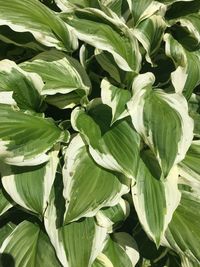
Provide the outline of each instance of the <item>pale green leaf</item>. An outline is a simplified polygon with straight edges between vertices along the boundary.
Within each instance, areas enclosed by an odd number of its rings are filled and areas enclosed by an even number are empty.
[[[127,102],[131,99],[131,93],[127,90],[113,86],[107,79],[103,79],[101,83],[101,94],[102,102],[107,105],[111,107],[112,111],[112,124],[116,121],[128,116],[129,116],[129,114],[126,108],[126,107]]]
[[[48,160],[48,155],[45,153],[55,144],[60,141],[67,141],[69,137],[69,133],[67,131],[63,131],[55,125],[53,121],[43,118],[23,113],[23,112],[16,110],[8,105],[0,104],[0,122],[1,120],[0,129],[0,157],[5,163],[22,166],[25,165],[37,165],[42,163]]]
[[[77,48],[77,40],[72,32],[68,28],[60,18],[52,11],[44,5],[38,1],[34,0],[23,0],[23,2],[19,0],[10,0],[6,1],[0,0],[1,11],[0,16],[0,25],[7,25],[13,30],[17,32],[26,32],[28,31],[32,33],[36,40],[47,46],[51,47],[55,47],[62,50],[71,51]]]
[[[53,51],[44,52],[38,55],[30,61],[23,62],[20,67],[26,71],[30,72],[34,72],[40,75],[45,83],[41,93],[43,95],[54,95],[58,93],[63,94],[67,94],[74,91],[78,90],[78,95],[82,96],[89,93],[90,88],[91,84],[86,72],[77,60],[64,54],[64,53],[52,50]]]
[[[65,164],[63,170],[63,178],[64,190],[63,195],[66,200],[66,205],[65,203],[66,210],[64,219],[66,223],[79,219],[82,217],[89,217],[93,216],[103,207],[116,205],[119,201],[122,195],[128,193],[129,189],[129,186],[120,182],[121,177],[114,174],[104,169],[95,163],[90,155],[88,151],[88,147],[84,143],[78,134],[71,142],[66,152],[65,159]]]
[[[119,232],[114,234],[108,239],[106,244],[102,252],[97,258],[92,267],[135,267],[139,259],[139,255],[137,246],[135,240],[128,234],[123,232]]]
[[[23,221],[22,223],[17,226],[14,230],[4,241],[0,248],[0,253],[7,253],[12,257],[14,261],[15,267],[37,267],[42,266],[57,267],[61,267],[61,265],[57,259],[53,248],[47,235],[42,231],[38,225],[32,223],[27,221]]]
[[[14,100],[20,109],[29,110],[29,109],[34,111],[39,112],[42,106],[43,99],[40,95],[44,84],[40,76],[35,73],[28,73],[24,71],[19,67],[13,61],[5,60],[0,61],[0,97],[1,95],[0,103],[10,104],[14,104]]]
[[[178,189],[178,173],[176,165],[171,171],[165,180],[160,180],[161,175],[161,171],[159,166],[156,160],[153,155],[150,151],[144,151],[141,155],[141,159],[139,163],[138,170],[136,177],[136,182],[132,184],[132,193],[133,201],[139,220],[147,234],[151,239],[153,239],[157,246],[160,246],[160,241],[168,225],[171,220],[173,213],[177,207],[180,201],[181,195]]]
[[[58,162],[58,158],[57,157],[58,151],[54,151],[49,153],[49,163],[34,167],[22,167],[5,165],[1,170],[2,179],[2,183],[4,188],[13,200],[19,205],[27,209],[39,214],[41,216],[43,216],[48,204],[50,192],[54,181],[57,166]]]
[[[66,14],[68,13],[61,14],[62,19],[68,24],[72,27],[76,34],[79,39],[97,48],[103,50],[110,52],[113,56],[116,62],[120,68],[126,71],[133,71],[137,72],[140,70],[141,58],[140,54],[137,40],[125,24],[119,19],[117,20],[109,17],[102,11],[95,9],[90,8],[82,10],[77,10],[72,14]]]
[[[166,55],[170,57],[173,61],[175,65],[176,69],[171,75],[171,80],[176,92],[179,93],[183,93],[188,100],[190,98],[195,87],[200,84],[200,51],[189,51],[185,49],[182,45],[169,34],[165,34],[164,39],[166,43]]]
[[[177,164],[184,158],[193,138],[193,121],[188,114],[188,107],[187,102],[181,94],[175,93],[167,93],[160,89],[152,89],[153,77],[152,73],[146,73],[137,76],[133,82],[133,96],[127,105],[133,124],[138,133],[142,136],[145,143],[149,146],[156,156],[160,165],[164,176],[166,177],[173,165]]]
[[[84,139],[89,145],[89,151],[93,158],[97,163],[103,167],[116,171],[120,172],[126,176],[130,178],[134,178],[135,173],[137,165],[139,158],[139,150],[140,140],[138,135],[132,127],[125,120],[117,122],[110,128],[111,118],[111,110],[108,106],[101,104],[95,104],[95,101],[93,101],[87,113],[82,110],[83,109],[77,108],[72,112],[72,124],[73,128],[81,133]]]

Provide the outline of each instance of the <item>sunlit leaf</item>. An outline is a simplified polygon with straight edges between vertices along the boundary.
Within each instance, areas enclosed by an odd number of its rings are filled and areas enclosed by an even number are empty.
[[[64,132],[59,128],[50,120],[32,115],[26,114],[20,111],[16,110],[8,105],[0,104],[0,122],[1,120],[0,129],[0,158],[5,162],[9,164],[17,165],[21,166],[26,165],[37,165],[42,163],[48,160],[48,157],[46,153],[53,145],[60,141],[67,141],[69,137],[69,133],[66,131]]]
[[[153,89],[152,84],[154,81],[154,77],[150,72],[145,74],[142,74],[136,77],[133,83],[133,96],[127,105],[134,126],[138,133],[142,136],[145,143],[149,146],[156,156],[160,165],[164,176],[166,177],[173,166],[183,160],[193,138],[193,121],[188,113],[188,107],[186,99],[181,94],[175,93],[167,93],[160,89]]]

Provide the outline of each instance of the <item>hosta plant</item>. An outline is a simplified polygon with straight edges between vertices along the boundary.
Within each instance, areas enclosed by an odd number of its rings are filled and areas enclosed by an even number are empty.
[[[25,0],[0,0],[0,177],[0,265],[6,267],[165,267],[200,267],[200,65],[200,0],[57,0],[53,1]]]

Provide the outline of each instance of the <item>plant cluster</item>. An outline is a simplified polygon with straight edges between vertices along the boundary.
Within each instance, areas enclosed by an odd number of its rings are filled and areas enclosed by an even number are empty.
[[[194,0],[43,0],[0,0],[0,171],[1,175],[0,190],[0,265],[6,267],[177,267],[200,267],[200,79],[200,0]]]

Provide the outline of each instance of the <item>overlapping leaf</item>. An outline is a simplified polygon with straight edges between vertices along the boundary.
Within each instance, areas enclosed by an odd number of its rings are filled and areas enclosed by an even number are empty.
[[[67,94],[77,90],[79,96],[88,95],[89,91],[91,85],[88,77],[84,69],[76,59],[72,58],[61,52],[56,51],[52,50],[54,51],[45,52],[38,55],[30,61],[23,62],[20,66],[26,71],[30,72],[34,72],[40,75],[45,83],[41,93],[43,95],[54,95],[59,93],[62,94]]]
[[[196,262],[196,264],[200,264],[200,250],[199,252],[200,241],[199,226],[200,208],[199,210],[200,204],[199,197],[191,193],[187,192],[182,192],[182,197],[181,202],[179,206],[175,212],[167,230],[165,235],[165,239],[163,241],[163,245],[169,246],[182,256],[186,256],[192,261]]]
[[[76,10],[73,14],[69,14],[65,13],[61,15],[62,19],[73,28],[78,38],[83,41],[99,49],[104,50],[110,52],[113,56],[116,62],[120,68],[126,71],[134,71],[138,72],[140,68],[141,56],[138,47],[138,43],[135,37],[131,34],[126,26],[120,19],[116,20],[111,18],[101,11],[96,9],[89,8],[82,10]]]
[[[20,109],[27,110],[32,110],[36,112],[40,112],[42,105],[43,100],[40,94],[44,85],[44,84],[40,76],[35,73],[28,73],[24,71],[19,67],[12,61],[6,60],[2,60],[0,63],[0,103],[9,104],[17,104]]]
[[[141,43],[146,51],[146,60],[150,63],[152,63],[152,56],[160,47],[161,42],[164,34],[164,30],[166,29],[166,24],[162,16],[160,15],[152,15],[151,17],[147,18],[140,23],[134,28],[133,32],[137,38]]]
[[[27,209],[37,213],[41,216],[43,216],[48,204],[50,191],[54,181],[58,160],[57,156],[58,152],[54,151],[49,154],[49,163],[45,164],[35,167],[22,167],[5,165],[4,168],[1,169],[2,181],[4,188],[13,200],[19,205]]]
[[[132,14],[133,19],[133,23],[135,26],[137,25],[143,20],[150,17],[151,16],[156,13],[159,14],[164,15],[166,10],[166,6],[163,3],[163,1],[144,0],[143,0],[127,0],[129,7],[130,10]]]
[[[119,232],[114,234],[108,239],[106,244],[102,252],[97,258],[92,267],[135,267],[139,259],[139,254],[137,250],[137,246],[134,239],[128,234],[123,232]]]
[[[105,78],[101,83],[101,94],[102,102],[107,105],[111,107],[112,111],[112,122],[110,123],[114,123],[116,121],[128,116],[129,115],[127,110],[126,108],[126,104],[131,98],[131,93],[127,90],[116,87],[111,84]]]
[[[78,266],[87,267],[91,266],[95,259],[103,249],[105,241],[107,237],[107,232],[106,228],[101,227],[96,224],[94,217],[90,218],[84,218],[76,222],[73,222],[64,226],[57,228],[57,221],[59,220],[58,213],[58,206],[55,206],[57,202],[60,210],[60,195],[57,200],[54,191],[52,190],[51,198],[50,203],[47,210],[45,218],[45,225],[47,232],[56,251],[57,257],[61,262],[63,267],[76,267]]]
[[[121,198],[118,204],[112,207],[110,207],[104,208],[98,211],[96,215],[97,224],[103,227],[107,228],[108,232],[110,232],[111,233],[123,223],[129,215],[130,213],[130,207],[128,201],[127,201],[122,198]]]
[[[0,216],[2,215],[8,210],[12,207],[12,203],[7,199],[1,187],[0,190]]]
[[[26,32],[28,31],[32,33],[36,40],[47,46],[54,47],[60,50],[73,51],[77,46],[77,41],[75,37],[59,17],[56,16],[55,13],[38,1],[34,0],[24,0],[23,2],[19,0],[10,0],[6,1],[1,0],[0,3],[1,8],[0,21],[0,25],[6,25],[15,31],[20,32]]]
[[[171,80],[176,92],[179,93],[183,93],[188,100],[190,98],[195,87],[200,84],[200,63],[199,65],[200,59],[200,52],[199,50],[195,51],[189,51],[185,49],[182,45],[169,34],[165,34],[164,39],[166,43],[166,54],[173,60],[176,67],[176,69],[171,75]]]
[[[43,118],[21,112],[8,105],[0,104],[0,122],[1,120],[0,129],[0,158],[9,164],[18,165],[22,166],[25,165],[37,165],[42,163],[48,160],[48,157],[46,153],[53,145],[60,141],[68,141],[69,134],[66,130],[65,132],[56,126],[54,122],[48,119]]]
[[[160,89],[152,89],[152,85],[154,81],[154,77],[150,72],[145,74],[142,74],[135,78],[133,85],[133,97],[127,104],[129,112],[131,116],[133,124],[138,133],[140,133],[145,143],[149,146],[156,156],[160,165],[164,176],[166,177],[174,164],[176,164],[184,158],[193,138],[193,121],[188,114],[188,107],[187,102],[181,94],[175,93],[166,93]]]
[[[61,265],[57,259],[53,248],[47,235],[43,232],[39,226],[28,221],[24,221],[15,228],[13,232],[6,238],[0,248],[0,253],[5,253],[9,254],[12,258],[16,267],[25,267],[29,266],[32,267],[45,266],[56,267],[60,267]]]
[[[197,141],[193,141],[191,146],[188,151],[185,158],[184,159],[179,165],[179,173],[181,177],[179,182],[187,185],[190,186],[191,190],[199,194],[200,190],[200,171],[199,167],[200,161],[200,142],[198,139]]]
[[[103,207],[108,206],[112,206],[116,205],[119,201],[121,196],[129,191],[129,186],[120,182],[120,177],[102,168],[95,163],[89,154],[85,145],[80,136],[76,136],[71,142],[67,150],[65,158],[65,164],[63,170],[63,178],[64,190],[63,195],[66,200],[66,211],[64,219],[66,223],[72,221],[79,219],[82,217],[89,217],[93,216]]]
[[[126,176],[130,178],[134,178],[139,158],[139,150],[140,140],[138,135],[128,122],[124,121],[120,121],[114,124],[110,128],[111,118],[111,110],[106,105],[100,104],[95,104],[96,100],[91,104],[87,113],[82,110],[78,108],[73,111],[72,116],[72,124],[75,130],[79,131],[82,135],[84,139],[89,145],[89,151],[95,161],[100,165],[108,169],[120,172]]]
[[[168,225],[171,220],[173,213],[177,207],[180,201],[181,194],[178,189],[178,173],[176,165],[171,171],[165,180],[160,180],[161,175],[161,171],[159,166],[156,160],[153,155],[150,151],[146,151],[141,154],[141,158],[139,163],[138,170],[136,177],[136,181],[132,186],[132,192],[133,202],[138,215],[140,221],[144,229],[150,238],[153,239],[158,246],[162,237]]]

